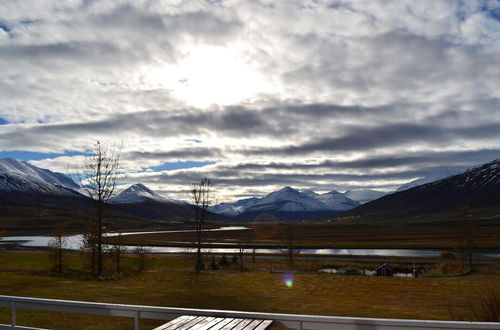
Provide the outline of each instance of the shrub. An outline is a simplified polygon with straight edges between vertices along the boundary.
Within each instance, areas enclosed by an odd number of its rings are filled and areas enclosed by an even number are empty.
[[[431,269],[424,270],[426,276],[440,276],[447,275],[451,276],[462,275],[470,271],[470,268],[465,264],[458,260],[453,260],[451,261],[445,261],[438,264],[434,264]]]
[[[460,274],[466,272],[468,269],[468,267],[460,261],[449,261],[439,264],[440,269],[443,274]]]
[[[219,265],[217,263],[215,259],[215,256],[213,255],[211,260],[210,267],[210,268],[214,270],[219,269]]]
[[[229,262],[226,256],[226,254],[223,254],[220,261],[219,260],[219,265],[223,267],[229,266],[230,263]]]
[[[456,258],[455,254],[449,251],[441,251],[439,257],[441,258],[439,259],[450,260],[455,260]]]

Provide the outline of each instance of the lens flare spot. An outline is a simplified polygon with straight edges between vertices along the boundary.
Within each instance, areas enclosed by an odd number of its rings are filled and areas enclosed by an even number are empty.
[[[289,288],[292,288],[293,286],[293,281],[294,275],[289,273],[285,274],[282,274],[281,279],[285,286]]]
[[[253,228],[255,235],[261,239],[268,239],[273,238],[276,234],[278,230],[278,222],[277,218],[273,215],[269,213],[263,213],[254,218],[253,224]]]

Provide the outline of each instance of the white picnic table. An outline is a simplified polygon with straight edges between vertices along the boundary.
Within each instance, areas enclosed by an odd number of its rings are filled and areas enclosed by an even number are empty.
[[[154,329],[155,330],[185,330],[189,329],[194,330],[263,330],[267,329],[271,326],[272,320],[252,319],[234,318],[212,317],[185,315],[168,322]]]

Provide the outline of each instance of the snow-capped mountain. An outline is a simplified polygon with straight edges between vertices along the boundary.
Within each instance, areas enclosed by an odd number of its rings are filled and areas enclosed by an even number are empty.
[[[403,185],[397,189],[398,192],[401,191],[413,188],[414,187],[426,184],[432,182],[440,180],[457,174],[459,173],[445,169],[431,173],[423,178],[416,179]]]
[[[306,189],[308,190],[304,190],[300,191],[303,192],[301,193],[307,196],[312,198],[316,198],[319,194],[310,189]]]
[[[373,200],[375,200],[390,193],[391,192],[385,192],[367,189],[360,189],[356,190],[349,190],[344,193],[344,195],[352,200],[359,202],[360,204],[364,204]]]
[[[294,213],[306,215],[321,212],[325,213],[342,211],[350,209],[359,205],[359,203],[350,199],[342,194],[334,190],[325,194],[318,194],[311,190],[305,190],[301,192],[290,187],[285,187],[262,198],[250,198],[238,201],[234,203],[224,203],[213,206],[210,210],[215,213],[222,214],[229,216],[236,216],[266,212],[274,213],[286,213],[290,215]]]
[[[9,158],[0,159],[0,191],[10,191],[32,193],[39,193],[55,195],[79,195],[80,187],[68,176],[64,174],[37,167],[26,162]]]
[[[498,207],[500,203],[500,159],[495,161],[468,169],[467,171],[408,189],[396,192],[346,212],[341,216],[361,216],[374,219],[386,219],[395,218],[400,219],[404,217],[414,219],[423,215],[434,214],[439,214],[439,218],[448,218],[442,215],[448,213],[451,218],[455,218],[460,214],[460,210],[467,206],[472,210],[477,209],[482,216],[489,214],[494,216],[498,215]]]
[[[131,186],[109,199],[109,203],[113,204],[140,203],[151,202],[170,203],[174,203],[178,204],[180,202],[160,196],[156,193],[142,184],[138,183]]]
[[[343,211],[348,210],[360,205],[360,203],[351,199],[343,194],[335,190],[330,191],[330,192],[316,196],[316,199],[324,203],[327,208],[338,211]]]
[[[210,207],[209,210],[214,213],[219,214],[223,214],[229,216],[235,216],[245,211],[245,209],[254,205],[259,198],[251,197],[253,198],[248,198],[240,200],[234,203],[223,203]]]
[[[245,208],[245,212],[251,212],[269,210],[271,209],[276,210],[289,212],[304,211],[310,211],[323,210],[327,209],[325,204],[300,192],[299,191],[287,186],[278,191],[273,192],[255,202],[255,205]]]

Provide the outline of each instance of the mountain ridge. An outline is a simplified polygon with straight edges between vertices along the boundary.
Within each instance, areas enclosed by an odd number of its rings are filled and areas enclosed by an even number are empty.
[[[286,186],[276,191],[272,192],[261,198],[256,197],[239,200],[233,203],[222,203],[211,207],[210,210],[216,213],[235,217],[239,219],[248,219],[255,215],[265,212],[276,214],[280,214],[284,218],[288,219],[303,218],[312,218],[326,214],[331,214],[349,209],[360,204],[350,199],[337,191],[333,190],[325,194],[318,194],[311,190],[299,191],[289,186]]]
[[[500,207],[500,159],[494,161],[473,167],[461,173],[415,187],[390,194],[342,213],[339,217],[362,217],[374,219],[405,218],[447,212],[458,213],[464,206],[476,209],[490,209],[494,211]]]

